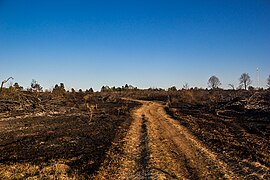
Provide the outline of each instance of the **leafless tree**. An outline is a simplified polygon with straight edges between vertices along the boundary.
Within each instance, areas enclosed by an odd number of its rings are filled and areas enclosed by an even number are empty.
[[[36,80],[32,79],[31,86],[31,90],[35,92],[41,92],[43,88],[41,86]]]
[[[189,88],[188,82],[187,84],[186,82],[183,86],[183,89],[188,90]]]
[[[24,89],[22,88],[24,87],[20,86],[16,81],[13,86],[14,89],[18,91],[20,91]]]
[[[228,84],[228,86],[232,88],[234,91],[235,89],[235,88],[233,84]]]
[[[218,80],[220,79],[215,76],[211,76],[208,81],[208,86],[213,89],[218,88],[218,86],[222,85],[221,84],[220,80]]]
[[[247,74],[249,73],[244,73],[240,76],[239,80],[240,82],[240,86],[243,87],[244,86],[245,91],[247,88],[251,83],[252,82],[249,75]]]
[[[8,79],[2,81],[0,91],[1,92],[4,84],[8,82],[10,79],[15,79],[13,77],[9,77]]]

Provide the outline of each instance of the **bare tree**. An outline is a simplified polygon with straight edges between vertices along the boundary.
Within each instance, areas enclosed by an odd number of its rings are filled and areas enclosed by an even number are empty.
[[[267,80],[267,87],[270,88],[270,74]]]
[[[244,86],[245,91],[247,88],[251,83],[252,82],[249,75],[247,74],[249,73],[243,73],[240,77],[239,79],[240,83],[240,87],[243,87]]]
[[[9,77],[8,79],[2,81],[0,91],[1,92],[4,84],[8,82],[10,79],[15,79],[13,77]]]
[[[220,79],[215,76],[211,76],[208,81],[208,86],[213,89],[218,88],[218,86],[222,85],[221,84],[220,80],[218,80]]]
[[[32,79],[31,86],[31,90],[35,92],[41,92],[43,88],[41,86],[36,80]]]
[[[24,87],[20,86],[16,81],[13,86],[14,89],[20,91],[24,89],[22,88]]]
[[[228,84],[228,86],[232,88],[234,91],[235,89],[235,88],[233,84]]]
[[[189,88],[188,82],[187,84],[186,82],[183,86],[183,89],[188,90]]]

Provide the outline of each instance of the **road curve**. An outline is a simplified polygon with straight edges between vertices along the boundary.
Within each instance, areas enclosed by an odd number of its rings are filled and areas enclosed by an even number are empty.
[[[225,163],[218,159],[218,157],[206,147],[184,127],[177,121],[167,115],[162,104],[157,102],[133,100],[142,103],[142,106],[133,111],[133,121],[122,142],[119,142],[113,146],[108,152],[104,162],[100,169],[95,176],[95,179],[178,179],[234,179],[235,177],[231,170]],[[121,146],[121,150],[116,153],[115,149],[116,146]]]

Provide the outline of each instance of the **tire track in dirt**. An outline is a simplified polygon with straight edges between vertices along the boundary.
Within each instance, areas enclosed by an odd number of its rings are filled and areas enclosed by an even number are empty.
[[[102,164],[100,168],[94,176],[93,179],[150,179],[150,174],[148,164],[149,158],[148,139],[147,122],[141,111],[141,107],[133,111],[133,120],[126,134],[126,137],[122,141],[113,143],[111,148],[107,153],[105,160]],[[116,151],[119,147],[121,150]]]
[[[138,165],[142,166],[140,168],[141,175],[146,179],[151,179],[151,176],[149,164],[150,154],[148,142],[149,141],[148,134],[148,123],[146,118],[144,114],[142,114],[141,134],[140,141],[140,146],[139,144],[140,150],[140,158],[138,164]]]
[[[167,151],[169,155],[170,151],[177,155],[174,157],[179,160],[176,164],[182,164],[182,168],[186,169],[186,171],[180,172],[176,171],[177,177],[181,179],[184,178],[199,179],[197,178],[203,179],[208,178],[212,179],[221,178],[226,178],[230,179],[234,176],[225,163],[224,163],[217,159],[216,155],[215,155],[200,143],[198,140],[176,121],[167,116],[162,106],[158,104],[153,104],[153,107],[149,108],[149,116],[151,116],[153,121],[155,121],[154,125],[158,129],[160,133],[160,137],[167,139]]]
[[[108,151],[106,159],[95,177],[97,179],[181,179],[233,179],[235,176],[227,165],[217,158],[215,154],[209,150],[185,128],[176,121],[168,116],[165,111],[162,104],[155,102],[133,100],[142,103],[141,107],[133,111],[133,121],[121,145],[118,141],[115,146],[121,146],[122,151],[115,152],[113,147]]]

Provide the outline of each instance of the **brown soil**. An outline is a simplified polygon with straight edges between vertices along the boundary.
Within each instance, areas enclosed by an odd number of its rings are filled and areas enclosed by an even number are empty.
[[[17,115],[13,115],[13,111],[7,112],[11,115],[0,118],[0,179],[25,179],[29,178],[40,179],[86,179],[96,171],[104,160],[105,154],[111,145],[113,140],[122,139],[125,135],[125,130],[129,128],[131,121],[130,110],[138,104],[118,99],[109,100],[105,102],[99,101],[97,97],[92,97],[91,102],[96,101],[98,107],[95,111],[91,120],[84,104],[83,96],[75,95],[76,103],[70,104],[70,107],[60,104],[55,106],[55,110],[62,109],[53,113],[49,110],[43,113],[35,112],[27,115],[23,114]],[[69,98],[61,98],[63,103],[70,102]],[[67,110],[74,107],[74,111],[70,112]],[[48,104],[52,104],[50,101]]]
[[[167,111],[172,117],[181,123],[185,127],[212,151],[216,153],[218,158],[227,164],[236,177],[242,179],[270,179],[270,150],[269,146],[270,142],[269,130],[269,113],[268,115],[261,113],[247,113],[231,116],[221,117],[211,113],[203,112],[200,113],[192,111],[192,106],[190,110],[178,108],[169,108]]]
[[[126,94],[116,93],[96,93],[92,94],[76,93],[69,93],[59,96],[49,93],[35,95],[22,93],[17,96],[7,96],[0,101],[0,179],[270,179],[270,148],[269,109],[268,100],[256,95],[248,101],[237,100],[229,100],[229,103],[200,103],[194,102],[186,103],[182,102],[184,96],[177,94],[167,97],[166,91],[152,97],[147,91],[146,96],[141,97],[141,92],[131,97],[144,100],[121,99]],[[157,99],[164,102],[152,101]],[[203,93],[211,93],[207,91]]]
[[[223,178],[228,179],[232,179],[236,177],[230,168],[226,163],[219,159],[217,155],[211,151],[206,147],[184,127],[177,121],[169,117],[160,103],[144,101],[138,101],[143,104],[140,108],[136,109],[133,113],[134,120],[122,143],[122,150],[118,153],[112,148],[109,152],[105,161],[95,177],[98,179],[102,178],[106,179],[110,178],[114,179],[118,178],[123,179],[206,179],[208,178],[213,179]]]

